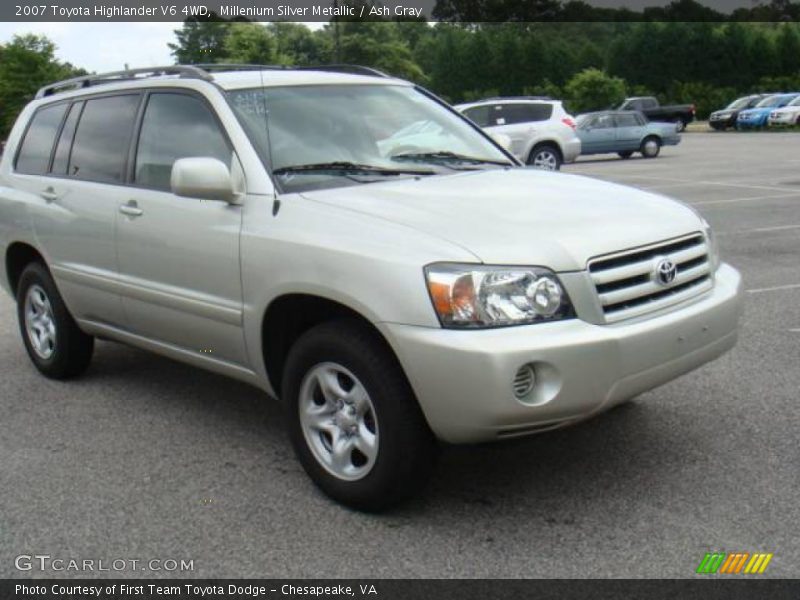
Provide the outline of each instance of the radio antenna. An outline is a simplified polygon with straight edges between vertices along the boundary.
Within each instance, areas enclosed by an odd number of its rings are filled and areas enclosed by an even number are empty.
[[[269,123],[269,111],[266,99],[266,89],[264,83],[264,70],[259,68],[259,74],[261,86],[261,98],[264,117],[267,148],[267,159],[270,172],[274,169],[271,140],[271,135]],[[273,208],[272,212],[274,217],[277,215],[280,208],[280,201],[277,196],[277,189],[273,180],[273,191],[274,195]]]

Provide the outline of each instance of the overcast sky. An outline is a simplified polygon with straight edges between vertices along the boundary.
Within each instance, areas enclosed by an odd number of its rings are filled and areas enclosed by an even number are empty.
[[[2,22],[0,26],[0,42],[8,42],[15,34],[30,33],[44,34],[57,45],[57,58],[90,71],[113,71],[123,69],[126,62],[131,66],[152,66],[170,64],[174,62],[166,43],[174,40],[173,30],[179,27],[181,23],[59,23],[55,22],[43,23],[12,23]]]

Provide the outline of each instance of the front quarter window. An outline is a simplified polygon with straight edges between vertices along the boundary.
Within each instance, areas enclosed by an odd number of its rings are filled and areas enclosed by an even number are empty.
[[[456,168],[482,168],[511,163],[508,157],[464,119],[411,86],[379,84],[327,84],[254,88],[229,91],[228,96],[246,131],[283,191],[291,191],[367,183],[392,175],[437,174],[451,171]]]

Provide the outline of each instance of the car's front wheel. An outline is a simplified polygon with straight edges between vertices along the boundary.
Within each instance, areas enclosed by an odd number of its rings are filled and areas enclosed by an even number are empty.
[[[642,141],[640,151],[645,158],[654,158],[658,156],[660,152],[661,143],[659,139],[651,136]]]
[[[375,511],[383,509],[409,498],[426,482],[436,455],[436,443],[403,372],[379,335],[356,321],[343,320],[321,324],[304,333],[291,349],[284,372],[283,393],[289,412],[289,432],[298,458],[311,479],[329,496],[346,505],[360,510]]]
[[[554,171],[559,170],[562,163],[562,159],[560,151],[556,146],[549,144],[542,144],[533,148],[528,158],[527,164],[536,168]]]
[[[94,338],[82,332],[70,314],[48,270],[38,261],[27,266],[21,274],[17,288],[17,305],[19,325],[25,347],[30,358],[38,370],[46,376],[55,379],[64,379],[79,375],[85,371],[91,361],[94,345]]]

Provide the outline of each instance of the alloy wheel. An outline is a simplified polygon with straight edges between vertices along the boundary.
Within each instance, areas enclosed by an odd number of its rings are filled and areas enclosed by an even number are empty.
[[[307,444],[316,459],[329,473],[342,480],[351,481],[362,479],[371,471],[377,458],[379,439],[378,424],[374,407],[366,388],[352,372],[337,363],[327,362],[314,366],[306,375],[301,385],[298,406],[301,427]]]
[[[54,354],[56,346],[57,331],[51,303],[44,290],[38,285],[32,285],[28,290],[25,299],[24,313],[25,329],[34,352],[42,359],[47,360]]]

